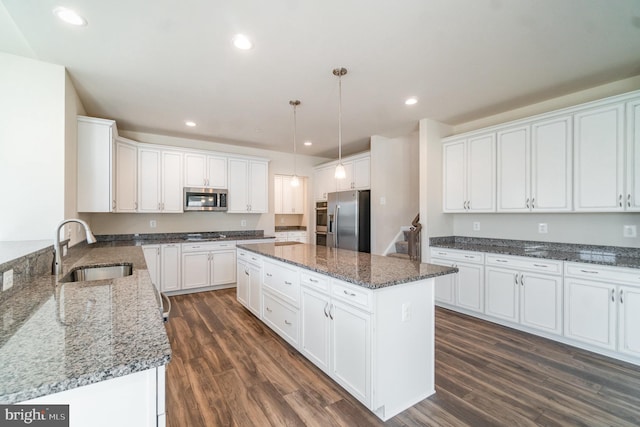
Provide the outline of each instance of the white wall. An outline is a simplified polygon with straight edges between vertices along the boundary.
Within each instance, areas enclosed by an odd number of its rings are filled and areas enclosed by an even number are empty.
[[[213,231],[252,230],[264,230],[266,235],[273,235],[275,227],[275,218],[273,202],[274,174],[293,175],[293,154],[231,145],[208,141],[129,131],[118,129],[121,136],[140,142],[216,151],[220,152],[256,156],[269,159],[269,214],[230,214],[222,212],[192,212],[180,214],[91,214],[90,224],[94,234],[116,234]],[[297,175],[308,177],[307,182],[308,193],[306,209],[308,213],[314,212],[315,204],[312,196],[313,180],[313,166],[327,161],[328,159],[297,154]],[[314,215],[305,215],[303,221],[310,233],[314,230]],[[151,228],[149,222],[153,219],[157,222],[157,228]],[[241,220],[246,220],[246,226],[241,226]]]
[[[371,253],[376,254],[383,254],[388,245],[392,242],[402,226],[409,226],[419,210],[419,163],[418,158],[419,146],[417,132],[406,136],[394,138],[388,138],[376,135],[371,137]],[[386,203],[382,206],[380,198],[386,198]]]
[[[441,217],[449,218],[453,226],[434,230],[430,226],[431,237],[449,235],[449,228],[451,235],[522,240],[529,240],[630,247],[640,247],[640,238],[623,238],[623,225],[636,225],[640,232],[640,214],[597,213],[589,214],[575,213],[553,214],[499,214],[440,214]],[[459,125],[441,134],[444,136],[470,131],[582,103],[635,90],[640,89],[640,76],[631,78],[553,99],[472,122]],[[436,176],[430,177],[427,183],[432,196],[442,187],[441,173],[440,178]],[[430,129],[430,125],[435,121],[421,121],[421,143]],[[428,152],[435,155],[441,159],[441,147],[429,145]],[[548,223],[548,234],[541,234],[537,232],[539,223]],[[436,202],[441,210],[441,194],[438,199],[428,198],[428,204],[434,206]],[[472,228],[473,222],[480,222],[480,231],[473,232]],[[438,217],[437,212],[430,212],[429,218]],[[421,176],[421,182],[425,182],[425,178]],[[441,224],[446,225],[447,218]]]
[[[65,67],[0,52],[0,141],[0,198],[2,205],[0,212],[0,241],[49,239],[53,237],[54,226],[65,216],[64,200],[65,196]]]

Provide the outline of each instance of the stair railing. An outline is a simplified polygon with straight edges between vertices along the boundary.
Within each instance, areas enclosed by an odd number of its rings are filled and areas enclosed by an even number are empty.
[[[412,222],[410,230],[408,232],[408,253],[411,260],[417,261],[421,260],[420,251],[421,244],[420,243],[422,226],[419,222],[419,212]]]

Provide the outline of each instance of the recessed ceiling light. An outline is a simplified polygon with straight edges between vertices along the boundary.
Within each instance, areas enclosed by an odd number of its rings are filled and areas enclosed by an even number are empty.
[[[305,141],[304,144],[306,146],[311,146],[312,144],[312,142],[310,141]]]
[[[248,37],[242,34],[237,34],[233,39],[233,43],[236,48],[243,50],[248,50],[252,48],[253,46],[252,42],[250,41]]]
[[[189,127],[195,127],[196,125],[197,124],[193,121],[185,121],[185,125]]]
[[[417,104],[418,100],[416,97],[410,97],[405,100],[405,104],[408,105],[413,105]]]
[[[67,8],[61,7],[56,7],[53,11],[54,15],[63,21],[69,24],[76,26],[87,26],[87,20],[81,16],[73,10]]]

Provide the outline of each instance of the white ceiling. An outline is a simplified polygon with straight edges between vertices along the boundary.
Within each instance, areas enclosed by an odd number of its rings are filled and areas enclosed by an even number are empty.
[[[396,136],[416,129],[418,120],[427,117],[454,125],[582,89],[640,74],[640,0],[232,0],[151,0],[1,0],[9,15],[0,9],[0,24],[15,24],[19,37],[0,46],[10,52],[11,44],[26,45],[36,59],[65,65],[89,115],[116,119],[120,129],[180,136],[287,151],[292,147],[292,111],[288,101],[298,98],[302,103],[298,110],[298,141],[313,140],[312,148],[300,147],[299,153],[337,157],[337,80],[331,70],[341,65],[350,71],[343,79],[343,138],[346,154],[367,148],[370,135]],[[89,21],[87,27],[73,28],[58,21],[51,12],[57,4],[75,9]],[[235,33],[246,33],[256,44],[250,51],[239,51],[230,44]],[[410,94],[419,97],[419,103],[408,108],[403,102]],[[196,120],[198,127],[186,128],[184,120]]]

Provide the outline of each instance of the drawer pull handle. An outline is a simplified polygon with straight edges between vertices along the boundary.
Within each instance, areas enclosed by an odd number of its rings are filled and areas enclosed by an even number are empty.
[[[622,304],[624,303],[623,296],[623,290],[620,290],[620,303]]]
[[[540,267],[547,268],[548,266],[549,265],[538,264],[534,264],[535,267]]]
[[[257,261],[258,259],[254,257],[251,257],[252,260]]]
[[[311,278],[309,278],[309,281],[313,283],[318,283],[318,280]]]
[[[447,253],[442,252],[438,252],[439,255],[447,255]]]
[[[290,321],[286,320],[283,322],[287,325],[292,325],[292,323]]]
[[[272,311],[267,305],[266,309],[270,314]]]
[[[593,271],[581,269],[580,271],[584,273],[593,274],[599,274],[599,272],[597,271]]]
[[[464,257],[468,259],[476,258],[473,256],[465,255]]]
[[[355,295],[357,294],[349,292],[346,290],[342,291],[345,293],[343,294],[353,297],[357,296]]]
[[[283,282],[288,285],[292,285],[292,282],[286,281]]]
[[[267,273],[265,274],[269,277],[272,277],[272,274],[271,273]]]
[[[245,269],[245,273],[248,277],[249,276],[249,272],[246,270]]]
[[[611,292],[611,301],[614,302],[615,302],[615,289],[612,289]]]
[[[240,256],[246,256],[246,254],[244,253],[240,253]]]
[[[497,259],[496,262],[507,263],[509,262],[507,260]]]

